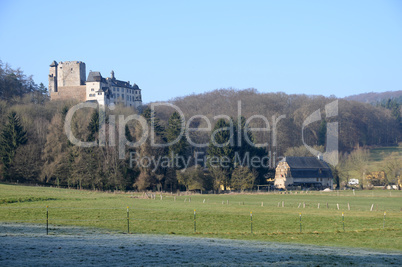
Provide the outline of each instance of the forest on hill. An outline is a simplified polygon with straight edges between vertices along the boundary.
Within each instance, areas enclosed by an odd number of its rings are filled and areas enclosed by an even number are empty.
[[[347,100],[350,100],[359,102],[375,104],[383,102],[390,100],[393,100],[399,104],[402,104],[402,90],[398,90],[398,91],[375,92],[364,93],[355,95],[352,95],[344,98]]]
[[[210,119],[217,115],[222,114],[235,118],[238,113],[238,101],[241,101],[241,115],[247,118],[256,115],[261,115],[269,120],[272,127],[272,117],[278,118],[282,116],[276,127],[277,133],[276,152],[283,155],[288,148],[302,146],[302,132],[303,124],[307,117],[317,110],[321,112],[321,120],[311,123],[304,134],[304,139],[308,145],[325,145],[325,138],[321,137],[326,128],[322,126],[329,122],[339,122],[339,149],[343,152],[350,152],[357,147],[372,146],[388,146],[397,145],[401,136],[401,105],[396,104],[396,112],[389,108],[340,99],[334,97],[312,96],[300,94],[294,95],[288,95],[284,93],[260,93],[254,89],[241,90],[229,89],[222,89],[202,94],[186,96],[174,99],[170,102],[181,108],[186,118],[199,114],[205,115]],[[338,115],[326,119],[325,106],[338,99]],[[256,139],[260,141],[265,140],[269,143],[268,150],[272,149],[272,135],[255,135]],[[264,121],[256,119],[250,123],[255,127],[264,127]],[[158,113],[165,122],[168,111],[162,110]]]
[[[366,153],[363,148],[371,146],[397,146],[402,136],[401,107],[398,103],[390,105],[373,105],[332,97],[300,95],[288,95],[284,93],[261,93],[254,89],[239,90],[231,89],[221,89],[210,92],[180,97],[164,103],[149,103],[137,111],[127,107],[119,106],[102,111],[88,107],[80,109],[72,117],[69,111],[79,103],[72,101],[50,101],[45,87],[34,83],[32,77],[26,76],[20,69],[14,70],[0,62],[0,180],[8,182],[35,183],[59,186],[105,190],[147,190],[151,189],[176,190],[217,190],[222,189],[244,190],[252,188],[256,184],[265,184],[267,178],[273,177],[275,164],[282,156],[308,155],[304,143],[323,152],[327,144],[327,125],[338,123],[339,135],[340,164],[333,169],[341,181],[349,178],[343,170],[347,168],[362,168],[361,165],[347,163]],[[235,158],[243,159],[250,157],[269,158],[270,166],[261,165],[240,164]],[[67,120],[75,137],[83,142],[94,142],[95,146],[86,147],[75,145],[64,132]],[[211,157],[227,157],[230,161],[223,166],[213,164]],[[390,182],[398,175],[393,168],[385,166],[388,170]],[[136,148],[129,145],[142,140],[145,132],[150,136]],[[128,120],[130,115],[140,114],[145,120]],[[174,145],[156,146],[151,143],[166,144],[178,139]],[[186,125],[186,134],[180,137],[182,125]],[[335,113],[328,112],[328,106],[336,107]],[[315,119],[309,123],[305,123],[313,113]],[[216,142],[211,142],[211,134]],[[251,145],[260,143],[261,147]],[[262,127],[269,130],[257,130]]]

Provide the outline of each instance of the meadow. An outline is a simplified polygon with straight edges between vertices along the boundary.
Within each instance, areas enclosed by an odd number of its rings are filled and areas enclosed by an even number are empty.
[[[353,190],[323,192],[319,191],[271,192],[248,194],[196,194],[146,193],[116,192],[112,193],[69,189],[0,184],[0,223],[26,223],[43,225],[44,234],[46,234],[46,218],[47,214],[50,227],[50,234],[57,234],[57,226],[79,226],[100,228],[115,232],[137,234],[164,234],[200,237],[215,237],[220,238],[283,242],[345,247],[360,247],[384,250],[402,250],[402,191],[376,190]]]
[[[396,154],[394,155],[397,156],[402,157],[402,144],[399,144],[399,146],[387,147],[383,147],[371,148],[370,151],[370,158],[369,156],[370,163],[379,162],[383,161],[384,159],[392,154]]]

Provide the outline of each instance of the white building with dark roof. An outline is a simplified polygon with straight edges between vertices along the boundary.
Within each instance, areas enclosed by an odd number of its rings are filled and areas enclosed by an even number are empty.
[[[299,187],[302,188],[317,188],[315,189],[333,188],[333,177],[332,172],[328,164],[320,158],[312,157],[286,157],[278,163],[275,174],[275,179],[274,184],[277,189],[287,189]]]

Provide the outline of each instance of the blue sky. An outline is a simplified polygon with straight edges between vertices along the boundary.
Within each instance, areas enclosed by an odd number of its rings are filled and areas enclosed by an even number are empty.
[[[26,74],[32,74],[37,83],[43,82],[47,86],[47,77],[50,63],[54,60],[59,61],[79,60],[85,62],[87,70],[99,71],[107,78],[114,69],[116,78],[138,84],[143,90],[143,102],[162,101],[194,93],[201,93],[220,88],[255,88],[261,92],[284,92],[290,94],[310,94],[335,95],[339,97],[366,92],[376,92],[402,90],[402,1],[397,0],[371,1],[233,1],[73,1],[22,1],[0,0],[0,59],[14,68],[20,67]]]

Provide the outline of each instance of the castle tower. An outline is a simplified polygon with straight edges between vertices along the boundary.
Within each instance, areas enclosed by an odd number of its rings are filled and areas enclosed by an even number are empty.
[[[75,99],[79,101],[86,101],[86,70],[85,63],[80,61],[71,61],[59,62],[53,61],[50,66],[49,77],[49,88],[50,96],[52,100],[56,100]]]
[[[57,65],[58,65],[56,61],[54,61],[50,64],[49,77],[49,91],[50,93],[57,92]]]
[[[86,77],[86,67],[84,62],[78,61],[67,61],[65,62],[60,62],[57,67],[57,85],[60,87],[80,86],[85,85]]]

